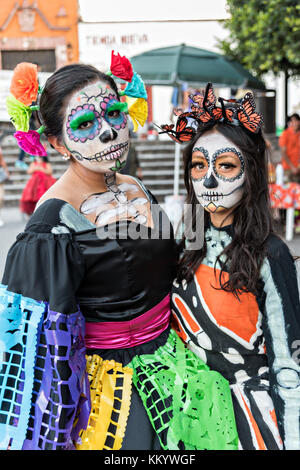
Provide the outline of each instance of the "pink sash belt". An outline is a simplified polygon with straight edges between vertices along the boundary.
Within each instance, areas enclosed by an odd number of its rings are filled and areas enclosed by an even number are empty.
[[[171,313],[170,306],[170,294],[168,294],[161,302],[151,309],[143,314],[129,321],[107,322],[87,322],[85,326],[86,333],[85,336],[85,345],[87,349],[106,349],[129,348],[150,341],[160,335],[169,325]]]

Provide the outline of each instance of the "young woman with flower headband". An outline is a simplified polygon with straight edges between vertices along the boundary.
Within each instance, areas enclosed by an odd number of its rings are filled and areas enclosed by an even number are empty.
[[[287,246],[273,232],[270,212],[265,141],[261,134],[262,116],[256,112],[253,97],[249,92],[241,101],[219,99],[221,106],[217,106],[212,84],[208,84],[206,90],[191,97],[194,102],[190,113],[179,113],[176,130],[165,125],[162,130],[179,142],[190,141],[184,152],[184,169],[188,203],[192,205],[193,213],[191,234],[187,232],[182,239],[182,252],[172,292],[172,307],[178,333],[188,345],[208,366],[221,373],[230,383],[239,438],[239,449],[300,449],[299,407],[300,399],[300,367],[299,362],[300,308],[295,265]],[[192,234],[201,237],[202,225],[197,224],[197,210],[200,204],[204,209],[204,242],[194,249]]]
[[[16,68],[8,106],[14,123],[17,127],[16,138],[25,151],[29,146],[31,154],[43,155],[46,151],[40,144],[39,135],[43,131],[51,144],[70,164],[66,171],[41,199],[24,232],[20,234],[9,252],[1,288],[0,305],[0,342],[4,360],[1,371],[0,436],[1,449],[176,449],[237,449],[237,437],[229,385],[219,373],[212,371],[186,347],[170,326],[170,292],[175,271],[176,251],[169,222],[150,193],[137,179],[117,173],[125,164],[129,145],[126,101],[122,103],[115,81],[91,66],[74,64],[57,70],[47,81],[39,98],[39,111],[42,127],[36,132],[28,130],[28,119],[37,89],[31,77],[34,72],[29,63]],[[135,125],[146,122],[146,104],[145,87],[127,59],[112,54],[111,74],[126,81],[125,95],[134,98],[128,112]]]

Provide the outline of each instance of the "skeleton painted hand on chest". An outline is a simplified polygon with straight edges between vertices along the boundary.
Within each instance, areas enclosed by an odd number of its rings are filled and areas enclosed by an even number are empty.
[[[139,188],[134,184],[125,182],[120,184],[116,184],[116,177],[115,173],[105,174],[105,179],[108,190],[105,192],[91,195],[81,204],[80,211],[85,216],[93,215],[95,225],[101,226],[121,220],[130,220],[140,224],[147,225],[148,217],[148,212],[147,205],[148,201],[146,197],[139,196]]]

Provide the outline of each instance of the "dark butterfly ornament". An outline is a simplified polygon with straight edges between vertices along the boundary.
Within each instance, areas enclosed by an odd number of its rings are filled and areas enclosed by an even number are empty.
[[[158,126],[161,130],[160,134],[167,133],[175,142],[182,143],[187,143],[193,138],[201,127],[210,122],[220,122],[235,126],[241,125],[249,131],[257,134],[263,125],[263,118],[261,114],[256,112],[256,107],[253,96],[249,91],[241,100],[217,98],[221,106],[216,106],[217,99],[213,88],[212,83],[208,83],[205,90],[199,90],[194,94],[190,94],[189,97],[192,101],[191,112],[184,112],[179,108],[174,109],[174,113],[177,117],[176,127],[175,124]]]
[[[161,131],[159,134],[166,133],[176,142],[180,143],[189,142],[193,138],[196,133],[196,129],[188,125],[188,119],[192,113],[188,113],[190,112],[185,113],[180,109],[174,109],[174,113],[177,117],[176,127],[174,131],[174,124],[169,125],[165,124],[160,127]]]

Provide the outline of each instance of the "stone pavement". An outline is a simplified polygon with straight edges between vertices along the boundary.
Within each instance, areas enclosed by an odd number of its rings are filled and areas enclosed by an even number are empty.
[[[20,233],[24,228],[26,224],[26,219],[20,212],[18,208],[5,208],[0,211],[0,218],[5,222],[4,226],[0,227],[0,281],[2,277],[5,264],[7,253],[10,247],[14,242],[18,233]]]
[[[19,233],[24,229],[27,220],[25,216],[21,214],[18,208],[5,208],[0,211],[0,215],[1,219],[5,222],[4,226],[0,227],[0,281],[1,281],[4,269],[7,253],[10,247],[14,242],[18,233]],[[291,242],[287,242],[293,256],[300,256],[300,235],[296,235]],[[298,273],[299,281],[300,286],[300,259],[297,264],[299,269]]]

